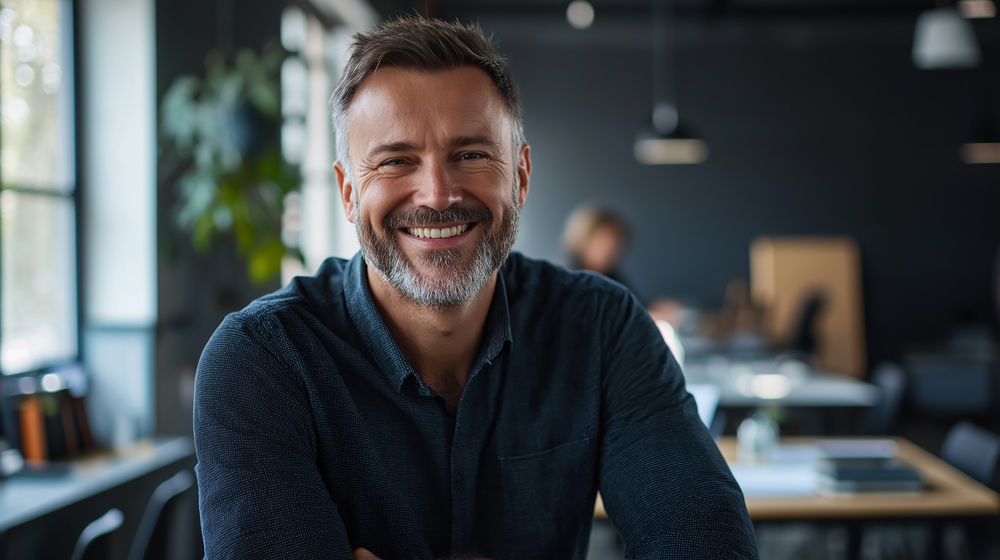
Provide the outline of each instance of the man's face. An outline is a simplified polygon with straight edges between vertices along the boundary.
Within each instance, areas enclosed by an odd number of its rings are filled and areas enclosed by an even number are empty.
[[[441,308],[454,306],[473,297],[508,256],[517,234],[518,210],[527,196],[530,159],[527,145],[513,153],[513,123],[488,74],[472,66],[446,71],[427,73],[390,67],[377,70],[362,82],[347,112],[348,144],[352,168],[349,174],[340,161],[336,167],[342,200],[349,219],[356,225],[365,261],[408,297],[423,304]]]

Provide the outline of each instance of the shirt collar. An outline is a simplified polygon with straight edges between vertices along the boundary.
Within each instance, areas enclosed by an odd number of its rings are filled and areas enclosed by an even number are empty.
[[[419,377],[410,365],[390,334],[374,304],[367,279],[367,268],[360,250],[348,264],[347,272],[344,276],[344,290],[348,314],[378,366],[398,394],[407,376],[413,375],[419,382]],[[473,374],[485,365],[493,361],[503,348],[505,343],[512,340],[508,304],[502,266],[493,298],[487,317],[484,340],[478,357],[472,370]]]

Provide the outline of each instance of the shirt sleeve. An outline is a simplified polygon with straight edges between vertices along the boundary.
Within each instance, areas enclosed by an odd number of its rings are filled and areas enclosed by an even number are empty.
[[[634,298],[624,293],[616,311],[604,320],[610,342],[604,360],[601,448],[600,491],[608,516],[624,542],[626,559],[754,559],[758,558],[754,532],[742,494],[710,434],[698,416],[693,397],[686,392],[683,375],[653,321]]]
[[[194,427],[201,522],[207,560],[271,558],[351,559],[351,551],[344,525],[317,468],[311,415],[304,388],[292,378],[289,370],[247,326],[230,316],[211,338],[198,365],[195,390]]]

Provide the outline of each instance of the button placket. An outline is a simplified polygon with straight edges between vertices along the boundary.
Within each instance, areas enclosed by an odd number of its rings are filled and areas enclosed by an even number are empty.
[[[480,367],[470,377],[456,412],[451,458],[452,504],[452,553],[463,553],[469,550],[471,536],[474,506],[475,492],[470,491],[475,484],[479,441],[480,435],[477,431],[481,427],[483,410],[483,396],[479,393],[486,389],[481,381],[484,373]]]

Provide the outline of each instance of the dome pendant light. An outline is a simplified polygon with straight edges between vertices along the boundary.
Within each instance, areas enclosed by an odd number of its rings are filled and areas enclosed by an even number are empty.
[[[912,54],[914,64],[921,69],[951,69],[972,68],[978,66],[982,55],[971,23],[957,9],[946,7],[924,11],[917,19]]]
[[[964,163],[971,164],[1000,164],[1000,137],[991,115],[987,113],[982,120],[978,129],[970,142],[963,144],[960,149],[960,156]]]
[[[653,24],[652,73],[654,93],[654,104],[652,114],[652,127],[643,127],[637,134],[634,145],[634,156],[639,163],[647,165],[678,164],[696,164],[704,162],[708,155],[708,146],[682,124],[676,104],[677,92],[674,13],[664,17],[662,0],[653,0]],[[668,96],[667,89],[672,89],[672,95]],[[670,0],[671,13],[674,0]]]

